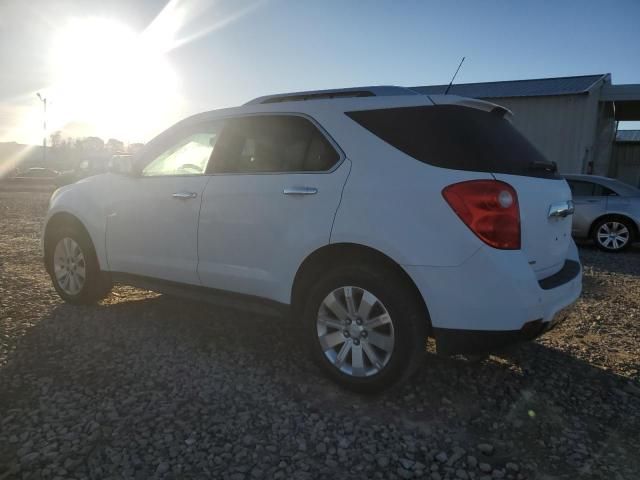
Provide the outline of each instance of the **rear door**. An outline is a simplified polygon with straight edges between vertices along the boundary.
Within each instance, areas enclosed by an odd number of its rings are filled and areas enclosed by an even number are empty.
[[[550,275],[562,268],[571,242],[571,216],[549,216],[551,206],[563,204],[566,210],[572,197],[567,184],[557,173],[555,165],[547,160],[507,119],[508,113],[504,108],[484,102],[443,96],[431,98],[437,105],[348,112],[350,117],[390,144],[419,161],[438,167],[460,171],[460,181],[465,179],[464,171],[491,173],[495,179],[509,183],[517,192],[520,211],[522,248],[538,278]]]
[[[607,197],[602,195],[602,188],[593,182],[570,179],[568,183],[571,189],[572,194],[575,207],[575,212],[573,218],[573,234],[577,236],[587,236],[592,223],[596,218],[605,213],[607,205]]]
[[[228,120],[213,153],[209,171],[211,175],[203,196],[198,237],[198,273],[203,285],[218,289],[257,296],[288,303],[294,276],[303,259],[320,246],[328,244],[333,221],[350,166],[339,150],[314,122],[302,116],[269,114],[240,117]]]

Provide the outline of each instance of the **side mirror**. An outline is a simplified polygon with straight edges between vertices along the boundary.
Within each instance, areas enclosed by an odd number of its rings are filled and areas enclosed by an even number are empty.
[[[137,176],[135,165],[132,155],[113,155],[107,164],[107,171],[111,173],[124,175],[131,176]]]

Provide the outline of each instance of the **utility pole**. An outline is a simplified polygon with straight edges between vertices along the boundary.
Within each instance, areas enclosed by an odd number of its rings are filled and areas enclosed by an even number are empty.
[[[38,91],[37,96],[43,104],[43,166],[46,166],[46,158],[47,136],[47,98],[42,96]]]

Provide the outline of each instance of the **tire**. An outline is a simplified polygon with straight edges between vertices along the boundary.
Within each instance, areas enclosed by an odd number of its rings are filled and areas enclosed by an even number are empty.
[[[376,268],[366,265],[352,265],[332,269],[323,275],[310,287],[303,309],[304,335],[308,338],[309,350],[314,360],[327,376],[343,387],[361,393],[375,393],[400,384],[412,376],[420,365],[425,353],[428,328],[428,315],[414,288],[401,275],[389,268]],[[350,312],[346,299],[349,294],[353,300]]]
[[[107,296],[111,289],[111,284],[105,278],[100,269],[94,247],[87,233],[82,229],[69,225],[65,225],[56,228],[47,240],[46,266],[56,291],[63,300],[72,304],[93,304]]]
[[[608,217],[598,221],[593,227],[592,238],[596,246],[601,250],[614,253],[621,252],[630,247],[634,240],[634,229],[629,220],[619,217]]]

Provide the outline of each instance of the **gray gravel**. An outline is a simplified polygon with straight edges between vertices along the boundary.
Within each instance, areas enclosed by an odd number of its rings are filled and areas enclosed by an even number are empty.
[[[0,480],[8,478],[136,478],[309,479],[318,478],[543,479],[563,478],[640,479],[640,248],[621,255],[604,254],[586,245],[580,249],[586,272],[584,295],[566,323],[536,342],[518,346],[476,365],[429,355],[415,379],[399,389],[371,398],[343,392],[323,378],[307,358],[296,322],[244,314],[121,286],[97,307],[71,307],[60,302],[41,266],[38,249],[39,229],[48,199],[45,194],[0,193]]]

